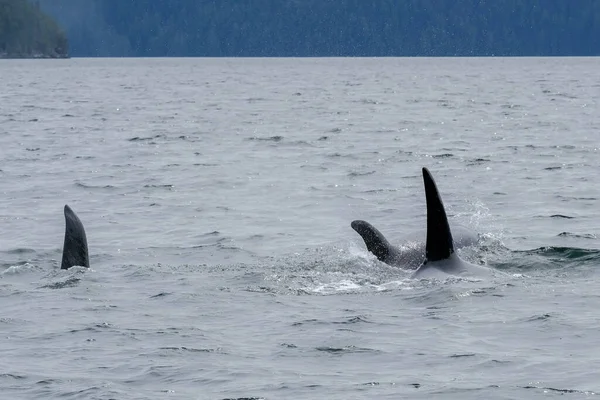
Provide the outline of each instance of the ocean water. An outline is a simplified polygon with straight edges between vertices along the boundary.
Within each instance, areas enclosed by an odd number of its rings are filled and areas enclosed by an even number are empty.
[[[15,399],[455,399],[588,398],[600,394],[600,227],[600,60],[580,58],[387,59],[118,59],[4,60],[0,62],[0,379],[1,397]],[[481,243],[458,251],[462,258],[498,271],[493,278],[411,279],[411,271],[378,262],[349,224],[355,218],[370,221],[395,244],[412,231],[422,240],[426,215],[421,168],[427,166],[435,178],[451,221],[479,232]],[[92,268],[60,271],[65,203],[74,208],[86,227]]]

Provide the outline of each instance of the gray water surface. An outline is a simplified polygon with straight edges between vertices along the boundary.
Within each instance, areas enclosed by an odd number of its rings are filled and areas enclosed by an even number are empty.
[[[600,60],[583,58],[387,59],[119,59],[3,60],[0,64],[0,366],[0,387],[3,398],[42,399],[430,399],[588,398],[600,392],[600,297],[598,290],[600,255]],[[482,234],[482,244],[458,252],[464,259],[499,271],[493,279],[413,280],[410,272],[378,262],[349,225],[354,218],[370,221],[395,243],[408,232],[424,230],[426,213],[421,168],[428,167],[436,180],[452,223],[462,224]],[[73,207],[86,227],[93,268],[59,271],[64,231],[63,204]]]

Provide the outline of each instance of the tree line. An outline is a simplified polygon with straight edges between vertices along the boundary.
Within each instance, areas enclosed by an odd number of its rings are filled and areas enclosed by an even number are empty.
[[[59,20],[68,32],[73,56],[129,56],[134,57],[173,56],[488,56],[587,56],[600,55],[600,0],[307,0],[40,0],[42,7]]]
[[[55,58],[60,57],[66,57],[68,53],[68,42],[66,34],[61,30],[55,20],[42,11],[38,3],[32,3],[26,0],[0,0],[0,58],[27,57]]]

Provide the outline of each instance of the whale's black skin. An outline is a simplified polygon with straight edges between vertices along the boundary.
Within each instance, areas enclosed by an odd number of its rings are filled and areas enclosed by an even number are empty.
[[[426,254],[425,258],[426,262],[448,259],[455,251],[454,246],[454,242],[443,203],[434,180],[427,168],[422,169],[426,199],[427,211],[427,226],[426,249]]]
[[[361,236],[368,250],[377,257],[378,260],[392,266],[407,269],[417,269],[422,263],[425,256],[425,237],[424,232],[416,232],[407,236],[412,240],[404,242],[401,246],[393,246],[378,229],[368,222],[361,220],[356,220],[351,222],[351,227]],[[454,227],[457,233],[454,244],[457,248],[461,248],[476,245],[479,240],[479,236],[474,232],[464,227],[458,225]]]
[[[66,221],[65,233],[62,257],[61,269],[68,269],[74,266],[79,266],[88,268],[90,267],[89,260],[87,239],[84,227],[81,221],[72,209],[67,205],[65,205],[64,209],[65,223]]]
[[[362,237],[368,250],[376,256],[378,260],[390,265],[399,265],[402,261],[402,252],[398,247],[392,246],[381,232],[368,222],[360,220],[356,220],[351,222],[351,227]]]
[[[490,275],[493,271],[488,268],[471,264],[462,260],[455,252],[455,244],[442,200],[433,177],[426,167],[422,169],[427,207],[427,234],[425,254],[425,258],[421,265],[414,274],[413,277],[417,278],[433,276],[441,274],[460,275]]]

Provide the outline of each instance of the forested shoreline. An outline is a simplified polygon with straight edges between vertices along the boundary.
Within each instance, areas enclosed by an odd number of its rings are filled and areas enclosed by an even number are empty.
[[[182,57],[261,56],[279,57],[379,56],[600,56],[600,1],[594,0],[346,0],[39,0],[43,8],[60,21],[68,33],[72,56]]]
[[[67,36],[58,25],[54,19],[41,10],[40,5],[26,0],[0,0],[0,58],[68,58],[68,43]]]

